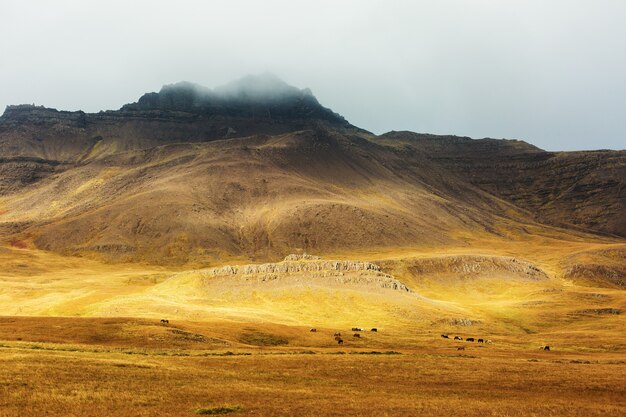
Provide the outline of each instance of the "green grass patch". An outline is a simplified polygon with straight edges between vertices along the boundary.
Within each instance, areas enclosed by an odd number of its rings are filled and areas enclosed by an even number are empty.
[[[243,343],[251,345],[260,346],[272,346],[285,345],[289,343],[287,339],[273,334],[255,331],[256,332],[248,332],[241,335],[239,340]]]
[[[237,406],[223,406],[204,408],[199,408],[195,410],[195,414],[206,415],[213,415],[226,414],[236,412],[242,410],[241,406],[235,405]]]

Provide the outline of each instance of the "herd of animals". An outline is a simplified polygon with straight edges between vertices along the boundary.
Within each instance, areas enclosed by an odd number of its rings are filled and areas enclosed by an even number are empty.
[[[359,332],[362,332],[367,331],[363,328],[358,327],[354,327],[350,330],[356,333],[353,334],[353,338],[361,338],[361,333]],[[334,335],[334,339],[339,345],[343,345],[344,341],[340,332],[335,332]],[[371,327],[370,332],[378,332],[378,328],[372,328]],[[317,328],[312,328],[311,327],[310,332],[317,332]]]
[[[464,339],[460,336],[454,336],[454,340],[470,342],[473,342],[490,344],[493,342],[489,339],[469,337]],[[353,338],[361,338],[361,332],[367,331],[363,328],[357,327],[352,327],[351,331],[356,333],[353,333]],[[334,340],[340,345],[344,344],[344,341],[340,332],[334,332]],[[540,350],[550,351],[550,346],[546,345],[540,347]],[[169,319],[161,319],[160,322],[162,324],[169,324]],[[450,336],[447,334],[441,334],[441,338],[450,339]],[[369,332],[378,332],[378,328],[371,328]],[[309,332],[317,332],[317,328],[311,328]],[[457,350],[465,350],[465,347],[457,347]]]
[[[476,339],[472,337],[468,337],[464,340],[467,342],[472,342],[476,341],[478,343],[485,343],[490,344],[493,342],[489,339],[478,338]],[[454,336],[454,340],[463,341],[464,339],[460,336]],[[441,338],[448,339],[450,338],[448,334],[441,334]],[[465,350],[465,346],[460,346],[462,347],[457,347],[457,350]]]
[[[468,337],[464,340],[467,342],[471,342],[484,343],[490,344],[493,342],[489,339],[477,338],[472,337]],[[540,350],[549,351],[550,351],[550,346],[548,345],[544,345],[539,348]],[[463,341],[464,339],[460,336],[454,336],[453,340]],[[441,334],[441,338],[447,339],[451,339],[450,338],[448,334]],[[465,350],[465,347],[457,347],[457,350]]]

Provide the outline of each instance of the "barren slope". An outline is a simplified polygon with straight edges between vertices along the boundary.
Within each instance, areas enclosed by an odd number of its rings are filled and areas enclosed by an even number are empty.
[[[325,253],[346,249],[406,246],[444,245],[468,235],[517,233],[522,224],[532,227],[534,223],[510,205],[464,182],[425,160],[408,163],[393,153],[366,140],[329,129],[316,129],[274,136],[260,136],[192,144],[182,143],[120,153],[73,166],[0,199],[1,219],[9,237],[45,249],[68,254],[87,253],[100,254],[112,261],[146,260],[154,263],[217,262],[222,256],[269,259],[277,259],[297,249]]]
[[[461,137],[425,135],[408,132],[391,132],[375,139],[409,158],[419,155],[455,174],[464,178],[469,182],[494,195],[509,201],[533,214],[536,220],[549,224],[586,229],[597,232],[626,236],[626,151],[547,152],[521,141],[496,140],[492,139],[473,140]]]

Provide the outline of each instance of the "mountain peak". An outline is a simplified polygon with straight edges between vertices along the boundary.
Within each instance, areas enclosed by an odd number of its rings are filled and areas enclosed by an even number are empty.
[[[323,120],[346,126],[350,125],[343,117],[329,109],[322,106],[308,88],[302,89],[292,86],[269,72],[256,75],[249,75],[221,86],[212,89],[193,83],[185,81],[163,86],[159,92],[145,94],[135,103],[125,105],[121,110],[132,111],[155,110],[170,111],[180,111],[199,114],[206,116],[247,117],[276,120]]]
[[[309,89],[301,90],[288,84],[276,76],[270,73],[263,73],[256,75],[249,75],[215,88],[214,93],[225,99],[247,100],[251,101],[278,100],[283,100],[289,98],[299,98],[303,96],[308,96],[313,97]]]

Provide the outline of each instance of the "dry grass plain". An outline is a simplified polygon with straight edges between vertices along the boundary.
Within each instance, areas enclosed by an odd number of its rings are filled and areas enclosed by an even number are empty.
[[[459,355],[454,352],[426,351],[412,354],[388,355],[333,354],[329,352],[313,354],[278,352],[255,353],[248,356],[204,356],[200,353],[177,353],[183,356],[168,356],[168,352],[150,353],[143,351],[74,351],[36,350],[15,346],[3,347],[0,362],[4,371],[0,376],[0,413],[5,416],[51,415],[56,416],[193,416],[199,408],[238,407],[237,415],[294,416],[374,415],[379,416],[457,415],[482,416],[534,415],[555,416],[623,415],[626,411],[626,390],[623,379],[626,363],[604,355],[593,358],[591,363],[558,354],[534,354],[476,352]]]
[[[626,304],[626,293],[612,282],[566,278],[564,259],[596,259],[595,253],[620,255],[626,246],[618,241],[534,236],[525,240],[475,241],[466,246],[439,248],[412,248],[324,255],[325,259],[372,260],[414,291],[407,293],[364,285],[329,285],[315,279],[279,280],[271,284],[257,279],[207,280],[205,271],[134,264],[110,264],[29,249],[1,248],[0,288],[0,416],[186,416],[220,412],[235,415],[286,416],[364,415],[383,416],[452,415],[509,416],[521,415],[556,416],[626,415],[626,337],[623,314]],[[491,345],[440,338],[441,333],[492,339]],[[379,328],[354,339],[351,327]],[[339,347],[332,336],[338,330],[346,342]],[[537,269],[536,275],[526,276],[527,264]],[[547,353],[537,348],[546,343],[553,349]]]

